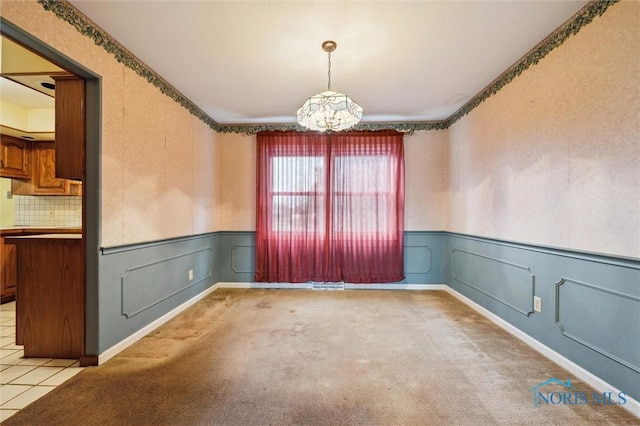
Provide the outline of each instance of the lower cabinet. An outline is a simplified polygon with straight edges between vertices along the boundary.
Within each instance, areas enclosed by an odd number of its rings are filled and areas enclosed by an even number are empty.
[[[9,242],[16,245],[19,270],[16,300],[16,344],[24,345],[24,356],[28,358],[73,358],[78,359],[84,355],[84,252],[81,236],[57,235],[6,237]]]
[[[0,257],[2,269],[0,273],[0,303],[6,303],[15,300],[17,280],[17,263],[16,246],[12,244],[6,244],[4,237],[0,237]]]

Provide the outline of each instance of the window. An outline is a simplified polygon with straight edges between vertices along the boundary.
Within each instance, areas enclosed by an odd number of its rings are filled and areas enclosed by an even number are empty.
[[[273,232],[303,232],[311,228],[318,223],[324,223],[326,206],[325,181],[325,165],[323,157],[315,156],[273,156],[271,160],[272,180],[271,184],[272,192],[271,208]],[[324,232],[324,228],[315,230],[317,232]]]
[[[334,158],[334,174],[332,182],[333,216],[333,233],[349,232],[358,234],[364,238],[393,238],[396,225],[394,213],[390,210],[394,206],[395,196],[395,187],[388,182],[393,182],[393,157],[386,155],[361,155],[356,154],[338,156]]]
[[[403,280],[404,174],[403,147],[402,133],[394,132],[356,132],[329,134],[311,134],[291,132],[263,132],[258,134],[258,160],[256,281],[283,282],[328,281],[365,282],[388,282]]]

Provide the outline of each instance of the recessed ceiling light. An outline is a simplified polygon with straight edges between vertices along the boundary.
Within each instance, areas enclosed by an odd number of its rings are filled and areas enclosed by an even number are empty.
[[[27,135],[21,135],[20,137],[23,139],[30,140],[34,140],[35,138],[31,136]]]
[[[41,86],[47,89],[54,90],[55,88],[55,83],[48,82],[44,81],[40,82],[40,84]]]

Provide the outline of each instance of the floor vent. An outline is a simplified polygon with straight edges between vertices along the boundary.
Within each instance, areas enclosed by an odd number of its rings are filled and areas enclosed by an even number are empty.
[[[313,282],[312,285],[312,289],[315,290],[344,290],[344,283],[322,282]]]

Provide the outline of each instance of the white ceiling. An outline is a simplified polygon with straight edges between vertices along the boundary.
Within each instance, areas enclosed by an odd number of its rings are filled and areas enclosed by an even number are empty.
[[[54,108],[54,98],[35,90],[24,84],[20,84],[13,80],[2,77],[0,80],[0,99],[7,101],[11,103],[27,109],[38,108]],[[30,76],[29,80],[40,81],[46,81],[53,80],[48,76]]]
[[[2,35],[0,39],[0,84],[0,100],[6,101],[24,108],[54,108],[55,91],[47,89],[41,85],[42,82],[53,83],[52,75],[66,73],[63,69]]]
[[[327,54],[321,50],[322,41],[336,40],[338,48],[332,55],[332,89],[347,94],[364,108],[364,122],[443,120],[448,117],[585,5],[587,0],[435,1],[357,1],[351,0],[231,1],[135,1],[71,0],[72,4],[175,87],[220,124],[261,124],[294,123],[296,111],[309,96],[327,89]]]

